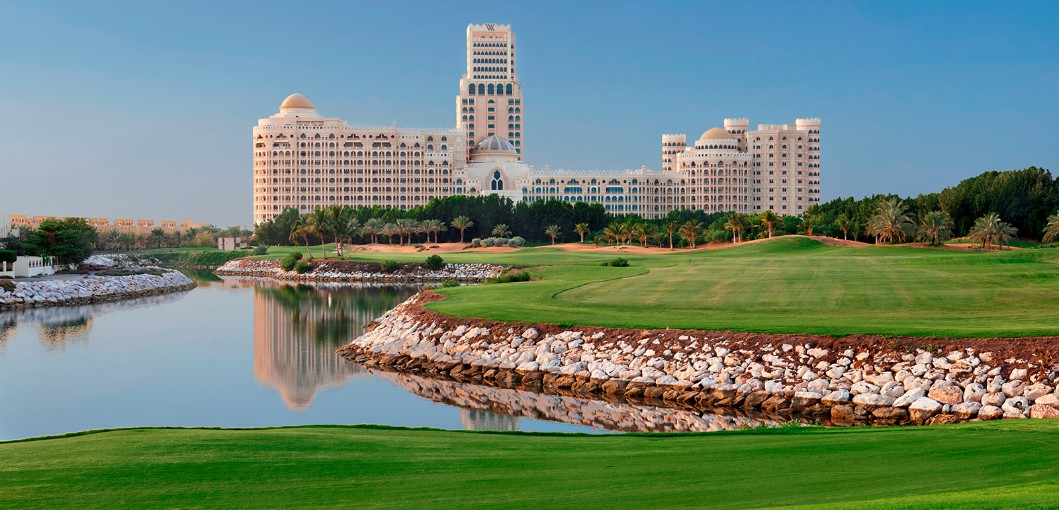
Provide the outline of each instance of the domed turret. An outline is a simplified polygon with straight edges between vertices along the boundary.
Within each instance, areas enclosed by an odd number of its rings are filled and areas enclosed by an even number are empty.
[[[700,136],[699,140],[733,140],[737,138],[722,127],[715,127],[706,131]]]
[[[307,97],[300,93],[295,93],[288,96],[281,104],[280,111],[297,110],[315,110],[315,107]]]
[[[476,144],[472,151],[471,161],[518,159],[518,155],[517,151],[509,141],[496,135],[492,135],[483,139]]]

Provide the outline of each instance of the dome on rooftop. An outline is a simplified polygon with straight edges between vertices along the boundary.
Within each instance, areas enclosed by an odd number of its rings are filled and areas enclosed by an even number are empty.
[[[282,103],[279,110],[296,109],[315,109],[315,107],[307,97],[300,93],[295,93],[288,96]]]
[[[513,145],[507,140],[494,134],[483,139],[475,146],[474,151],[477,152],[504,153],[517,153],[517,152]]]
[[[512,160],[517,160],[519,156],[517,151],[513,145],[507,140],[494,134],[483,139],[477,143],[471,152],[471,157],[472,161]]]
[[[729,140],[737,138],[722,127],[714,127],[703,133],[699,140]]]

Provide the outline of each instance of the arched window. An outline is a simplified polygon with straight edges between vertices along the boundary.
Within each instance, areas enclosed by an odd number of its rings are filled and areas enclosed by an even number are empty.
[[[478,94],[481,95],[485,95],[485,84],[479,84],[478,87]]]
[[[493,176],[491,181],[491,185],[490,189],[495,191],[504,190],[504,184],[501,175],[499,171],[494,171]]]
[[[512,95],[512,86],[511,84],[507,84],[506,87],[506,95]]]
[[[487,90],[488,95],[494,95],[494,86],[493,84],[489,84]]]

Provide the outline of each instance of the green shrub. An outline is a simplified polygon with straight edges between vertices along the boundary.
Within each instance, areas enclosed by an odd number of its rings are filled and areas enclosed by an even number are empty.
[[[528,281],[532,278],[528,272],[529,271],[522,270],[518,271],[507,271],[496,277],[490,277],[485,280],[486,283],[502,283],[523,282]]]
[[[290,271],[294,269],[300,258],[300,253],[295,252],[290,254],[283,258],[280,262],[280,266],[283,271]]]
[[[294,267],[295,271],[299,274],[304,274],[310,272],[312,269],[312,265],[307,261],[301,260],[297,261]]]
[[[266,245],[258,245],[253,248],[253,254],[258,256],[267,254],[269,247]]]
[[[443,260],[443,258],[436,254],[428,257],[427,258],[424,264],[425,267],[431,270],[439,270],[445,267],[445,263]]]
[[[482,246],[482,240],[479,238],[475,238],[471,240],[470,246],[473,248],[478,248]]]
[[[610,267],[627,267],[630,265],[626,259],[620,257],[602,263],[601,266]]]
[[[515,236],[508,240],[507,245],[510,247],[520,247],[524,246],[526,242],[524,238],[519,236]]]
[[[442,288],[460,287],[460,284],[458,281],[454,280],[444,280],[441,285]]]
[[[0,262],[6,262],[10,264],[15,262],[17,258],[17,251],[13,250],[0,250]]]
[[[292,252],[289,256],[293,258],[295,261],[300,260],[303,258],[303,254],[300,252]]]
[[[393,272],[397,270],[398,266],[397,262],[392,260],[386,260],[380,263],[380,270],[385,273],[389,273]]]

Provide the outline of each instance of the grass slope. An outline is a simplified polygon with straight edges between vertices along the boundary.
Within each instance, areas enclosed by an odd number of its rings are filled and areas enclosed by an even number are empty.
[[[539,281],[514,284],[443,289],[450,298],[428,305],[434,310],[453,315],[524,321],[623,327],[709,329],[784,333],[846,334],[865,333],[932,337],[1003,337],[1055,335],[1059,333],[1059,250],[1043,249],[986,253],[882,246],[861,248],[828,246],[807,238],[791,236],[722,250],[643,255],[623,254],[632,264],[627,268],[598,267],[600,263],[616,256],[610,253],[572,252],[537,247],[508,253],[463,252],[443,255],[449,262],[487,262],[533,266]],[[352,257],[361,260],[423,261],[427,253],[358,253]]]
[[[510,508],[670,508],[693,507],[734,508],[789,506],[835,507],[1024,508],[1054,506],[1059,487],[1059,420],[1027,420],[967,424],[943,427],[756,430],[710,434],[586,436],[498,434],[364,427],[304,427],[254,430],[130,429],[0,444],[0,507],[81,508],[205,507],[274,508]]]

